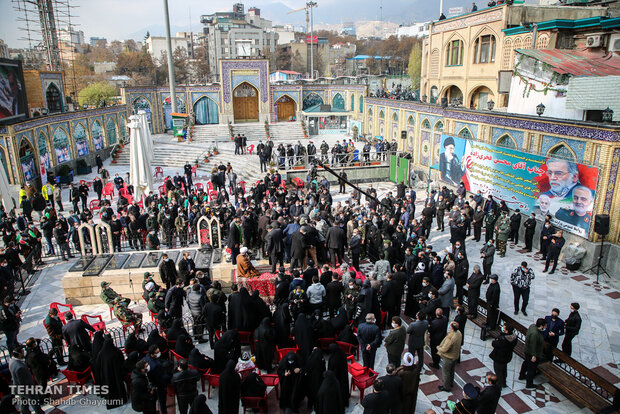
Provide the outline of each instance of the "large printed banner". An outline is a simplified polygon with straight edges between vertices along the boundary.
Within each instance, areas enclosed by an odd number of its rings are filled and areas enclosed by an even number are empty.
[[[599,173],[598,168],[576,163],[561,159],[550,158],[451,136],[443,135],[441,143],[439,166],[442,181],[456,186],[462,181],[468,191],[475,193],[479,191],[485,196],[492,195],[495,200],[504,200],[511,209],[520,209],[525,215],[533,212],[542,220],[546,214],[552,215],[552,222],[555,226],[587,238],[592,218],[592,214]]]

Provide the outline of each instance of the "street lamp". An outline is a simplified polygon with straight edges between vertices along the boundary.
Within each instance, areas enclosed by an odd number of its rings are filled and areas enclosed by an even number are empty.
[[[540,103],[540,104],[536,106],[536,112],[539,117],[544,113],[545,109],[546,108],[544,104]]]
[[[489,111],[492,111],[494,107],[495,103],[493,100],[491,100],[487,102],[487,107]]]
[[[613,110],[608,107],[606,109],[602,111],[602,121],[605,122],[612,122],[613,116]]]

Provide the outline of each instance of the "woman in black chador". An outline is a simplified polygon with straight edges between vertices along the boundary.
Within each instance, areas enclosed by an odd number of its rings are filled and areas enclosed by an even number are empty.
[[[322,383],[318,391],[317,398],[315,405],[315,410],[316,414],[343,414],[345,410],[345,407],[340,390],[340,384],[333,371],[328,370],[324,372]]]
[[[109,409],[121,406],[127,402],[127,395],[123,378],[125,374],[123,369],[124,361],[123,353],[114,344],[112,338],[108,335],[105,339],[102,348],[98,355],[94,365],[96,374],[95,381],[97,385],[108,385],[108,392],[100,397],[106,398],[106,408]]]
[[[241,387],[240,376],[235,370],[235,363],[233,360],[229,360],[226,364],[225,369],[220,373],[219,388],[218,414],[238,414],[239,410],[240,392]]]
[[[304,397],[302,365],[298,355],[290,351],[280,362],[278,368],[278,373],[280,388],[281,388],[279,405],[282,410],[290,409],[294,412],[296,411]]]
[[[254,338],[256,342],[256,349],[255,353],[256,359],[256,366],[260,369],[269,372],[271,371],[273,367],[272,363],[276,349],[275,334],[274,330],[271,326],[269,317],[265,317],[254,333]]]

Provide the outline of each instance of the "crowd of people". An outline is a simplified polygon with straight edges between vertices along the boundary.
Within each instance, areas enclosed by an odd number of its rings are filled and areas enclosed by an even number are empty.
[[[65,326],[53,308],[44,322],[54,349],[44,356],[32,337],[26,353],[17,339],[22,314],[14,300],[14,273],[31,249],[59,246],[65,259],[72,255],[67,243],[90,243],[88,234],[76,237],[81,222],[93,223],[93,216],[85,204],[75,204],[68,217],[58,214],[48,196],[38,225],[24,213],[0,212],[4,245],[0,273],[0,327],[5,334],[11,358],[10,367],[26,383],[22,362],[40,385],[53,375],[54,366],[68,364],[68,369],[79,372],[91,367],[96,383],[110,385],[111,392],[104,396],[110,407],[130,401],[136,412],[166,412],[167,387],[174,387],[180,412],[209,412],[204,396],[197,392],[197,382],[205,371],[219,375],[218,413],[238,413],[240,396],[263,397],[267,385],[257,371],[277,374],[280,382],[279,408],[296,412],[304,403],[319,413],[342,413],[350,401],[347,353],[334,342],[325,353],[318,340],[327,337],[361,350],[362,366],[378,377],[361,402],[366,412],[414,412],[425,348],[431,350],[431,368],[441,369],[441,391],[451,392],[468,320],[478,317],[478,306],[464,306],[478,303],[484,284],[488,311],[483,333],[501,329],[493,344],[494,373],[487,376],[488,386],[481,390],[469,384],[459,405],[470,412],[491,413],[496,409],[517,339],[512,326],[497,324],[501,291],[497,279],[509,277],[513,290],[515,313],[526,313],[534,272],[525,261],[508,276],[493,271],[494,257],[507,255],[508,241],[518,242],[519,227],[525,227],[525,248],[531,251],[536,221],[533,216],[522,224],[519,210],[511,213],[506,204],[478,194],[467,195],[462,182],[454,192],[446,187],[434,189],[422,201],[403,181],[380,199],[370,183],[363,196],[356,188],[344,202],[333,202],[329,181],[312,173],[303,187],[286,186],[277,169],[247,188],[238,184],[232,166],[218,165],[210,178],[218,196],[214,198],[193,185],[190,168],[165,179],[165,193],[147,195],[142,208],[119,194],[115,212],[110,201],[101,200],[101,220],[111,225],[114,247],[121,251],[121,237],[134,249],[172,247],[193,242],[199,217],[217,217],[239,277],[259,277],[248,256],[268,257],[274,274],[275,294],[271,308],[257,292],[233,284],[231,295],[225,294],[219,282],[196,270],[194,262],[185,254],[178,267],[165,257],[159,270],[162,286],[147,272],[142,283],[143,297],[158,326],[141,339],[142,318],[104,281],[100,297],[124,324],[133,326],[121,352],[110,337],[98,330],[90,339],[91,326],[67,313]],[[558,308],[528,328],[520,377],[532,388],[538,362],[548,359],[564,334],[562,350],[570,356],[571,342],[580,331],[579,303],[572,303],[570,316],[563,322]],[[541,250],[549,272],[555,271],[564,240],[546,219],[540,237]],[[443,233],[448,229],[451,245],[439,251],[428,242],[431,233]],[[383,346],[389,358],[384,376],[374,370],[377,350]],[[240,333],[252,332],[255,348],[243,354]],[[479,253],[467,247],[468,235],[480,242],[483,228],[486,242]],[[183,307],[188,306],[193,326],[189,334],[183,323]],[[209,342],[214,358],[202,354],[194,344]],[[307,155],[323,157],[311,143],[304,147]],[[270,145],[259,143],[257,151],[262,158]],[[297,348],[293,351],[275,358],[281,348]],[[335,152],[333,162],[342,164],[342,152]],[[346,193],[346,176],[341,176],[340,191]],[[62,351],[63,339],[69,347],[67,362]],[[182,358],[177,364],[168,358],[172,353]],[[116,176],[113,183],[124,189],[121,177]],[[362,271],[362,262],[369,262],[370,271]],[[406,328],[403,318],[412,319]]]

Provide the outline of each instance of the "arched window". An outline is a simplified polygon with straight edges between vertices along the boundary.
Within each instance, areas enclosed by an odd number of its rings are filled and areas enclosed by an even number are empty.
[[[438,78],[439,74],[440,60],[440,53],[439,49],[434,49],[431,53],[430,62],[429,77],[432,78]]]
[[[488,63],[495,62],[495,57],[496,43],[495,36],[489,34],[487,35],[483,35],[477,38],[474,44],[474,54],[473,63]]]
[[[415,125],[415,119],[413,115],[412,115],[408,117],[408,122],[407,120],[408,125],[413,126]]]
[[[434,131],[435,130],[437,132],[442,132],[444,127],[444,125],[442,121],[438,121],[435,125]]]
[[[545,35],[542,35],[538,37],[536,43],[536,48],[539,49],[546,49],[548,45],[549,41],[549,37]]]
[[[321,105],[325,103],[324,102],[323,99],[317,94],[315,93],[311,93],[305,97],[303,101],[303,110],[307,110],[306,109],[317,105]]]
[[[208,97],[205,96],[196,101],[194,105],[195,120],[197,125],[212,124],[217,124],[219,121],[219,111],[217,103]]]
[[[548,156],[552,156],[552,157],[575,161],[575,156],[571,150],[565,145],[561,144],[553,148],[548,152]]]
[[[98,151],[104,148],[105,144],[104,145],[104,140],[103,129],[101,124],[99,121],[95,121],[92,126],[91,129],[91,135],[94,145],[95,151]]]
[[[457,39],[449,42],[447,49],[446,62],[446,66],[457,66],[462,65],[463,61],[463,53],[464,45],[463,40]]]
[[[392,116],[392,121],[397,122],[398,122],[398,115],[395,111]]]
[[[61,95],[59,89],[55,84],[51,83],[48,87],[46,91],[46,96],[47,108],[49,113],[60,112],[62,109]]]
[[[355,110],[355,106],[354,102],[355,96],[353,93],[351,93],[350,98],[350,110],[353,111]]]
[[[504,41],[504,45],[502,51],[502,69],[509,69],[512,65],[512,64],[511,60],[513,51],[512,47],[512,43],[511,39],[507,39]]]
[[[430,130],[431,128],[430,121],[429,123],[428,119],[424,119],[421,126],[423,128],[421,129],[426,129]]]
[[[460,129],[462,130],[458,133],[458,137],[465,139],[471,139],[473,138],[471,133],[469,129],[465,127],[466,128]]]
[[[513,138],[510,135],[506,134],[502,136],[497,140],[496,145],[499,146],[507,148],[516,149],[516,143]]]
[[[73,136],[75,143],[78,157],[85,156],[89,154],[88,141],[86,130],[82,124],[77,124],[73,131]]]
[[[345,101],[343,97],[340,93],[337,93],[334,97],[332,101],[332,105],[334,109],[339,109],[344,110],[345,108]]]
[[[380,110],[379,117],[379,119],[384,119],[385,117],[384,111],[382,110]]]
[[[372,108],[369,108],[367,112],[367,114],[368,116],[372,116],[373,114]]]
[[[116,143],[117,141],[117,137],[116,124],[112,118],[110,118],[107,123],[106,126],[106,133],[108,140],[108,145],[112,145]]]
[[[359,98],[358,107],[359,113],[363,113],[363,97],[361,94]]]

